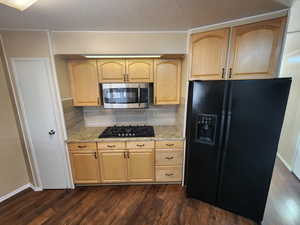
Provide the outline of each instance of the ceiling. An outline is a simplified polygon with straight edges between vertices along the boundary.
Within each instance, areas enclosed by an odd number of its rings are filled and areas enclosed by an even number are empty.
[[[26,10],[22,12],[4,5],[0,4],[0,28],[21,29],[40,29],[63,30],[112,30],[117,31],[141,30],[151,31],[168,30],[184,31],[192,28],[226,21],[259,14],[288,8],[291,4],[291,0],[40,0]]]

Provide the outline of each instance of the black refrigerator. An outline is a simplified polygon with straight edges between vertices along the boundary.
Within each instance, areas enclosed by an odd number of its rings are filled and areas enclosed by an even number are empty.
[[[187,197],[198,199],[251,219],[258,223],[262,221],[270,184],[274,165],[291,82],[291,78],[282,78],[278,79],[248,80],[214,81],[190,81],[189,87],[187,125],[187,133],[186,180],[186,191]]]

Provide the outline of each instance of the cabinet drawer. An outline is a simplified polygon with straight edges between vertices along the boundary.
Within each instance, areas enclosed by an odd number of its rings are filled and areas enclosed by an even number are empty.
[[[77,150],[96,150],[97,148],[97,147],[96,143],[69,143],[68,146],[70,151]]]
[[[98,149],[103,150],[103,149],[105,150],[120,149],[125,149],[125,142],[99,142],[98,145]]]
[[[156,166],[156,181],[160,182],[177,181],[181,181],[182,179],[182,167],[180,166]]]
[[[183,148],[183,141],[157,141],[156,144],[156,148],[164,149],[175,148]]]
[[[140,142],[127,142],[127,149],[150,149],[154,148],[154,141],[146,141],[142,142],[138,141]]]
[[[161,151],[156,151],[156,165],[181,165],[182,163],[182,159],[183,151],[179,150],[174,151],[170,150],[170,151],[163,150]]]

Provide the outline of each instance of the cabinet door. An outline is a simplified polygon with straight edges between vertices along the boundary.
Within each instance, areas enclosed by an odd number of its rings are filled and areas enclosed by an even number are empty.
[[[126,60],[126,74],[127,74],[126,78],[126,82],[153,82],[153,59],[136,59],[132,60]]]
[[[122,182],[126,182],[127,180],[127,161],[125,151],[121,151],[113,150],[115,151],[107,152],[100,152],[100,162],[101,172],[102,182],[105,183]]]
[[[154,71],[154,88],[155,96],[154,103],[158,105],[163,104],[179,104],[180,102],[180,97],[181,75],[181,61],[179,60],[155,60]]]
[[[128,156],[128,180],[132,182],[145,182],[154,181],[154,157],[153,150],[130,150]]]
[[[125,80],[125,60],[109,59],[105,59],[101,60],[97,60],[99,77],[99,82],[104,83],[113,82],[115,83],[120,82],[124,82]]]
[[[88,152],[71,152],[71,160],[74,183],[76,184],[87,183],[99,183],[100,181],[100,173],[98,161],[98,156],[96,151],[90,151]]]
[[[95,106],[100,105],[99,96],[99,87],[97,69],[97,65],[95,60],[72,60],[68,62],[69,69],[69,73],[70,77],[72,94],[73,100],[73,106]]]
[[[238,79],[244,79],[271,78],[276,75],[279,56],[281,50],[281,46],[286,18],[282,18],[276,19],[250,24],[234,27],[232,30],[232,35],[231,44],[229,78]]]
[[[213,80],[222,79],[225,77],[226,57],[228,48],[229,32],[229,28],[225,28],[225,29],[193,34],[191,36],[190,53],[191,51],[191,79]]]

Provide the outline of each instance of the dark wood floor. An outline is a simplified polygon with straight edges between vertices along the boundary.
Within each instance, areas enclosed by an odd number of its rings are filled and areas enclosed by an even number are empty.
[[[51,225],[73,225],[77,224],[88,225],[188,225],[253,225],[254,223],[248,220],[202,202],[185,198],[184,191],[179,185],[148,185],[146,186],[112,186],[90,187],[81,187],[71,191],[61,190],[51,190],[40,192],[34,192],[29,189],[0,204],[0,224],[3,225]],[[300,225],[300,182],[288,172],[281,162],[277,162],[263,225]]]

